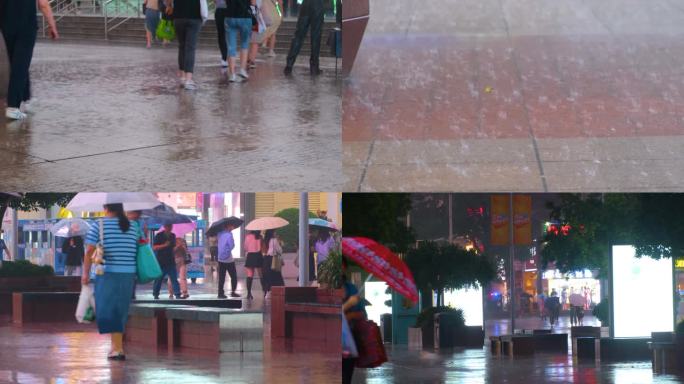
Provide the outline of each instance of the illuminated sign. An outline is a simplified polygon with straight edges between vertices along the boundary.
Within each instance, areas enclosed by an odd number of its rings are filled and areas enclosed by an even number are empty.
[[[679,259],[675,261],[675,268],[684,268],[684,259]]]
[[[649,257],[635,258],[635,248],[631,246],[613,246],[612,264],[614,333],[614,337],[649,337],[652,332],[672,332],[674,327],[673,301],[674,283],[672,276],[672,261],[668,259],[655,260]],[[635,316],[635,309],[639,312],[649,316]]]

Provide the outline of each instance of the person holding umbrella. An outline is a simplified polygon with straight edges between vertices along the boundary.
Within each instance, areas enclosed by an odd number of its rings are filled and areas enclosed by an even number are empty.
[[[275,245],[272,239],[275,239],[275,229],[289,225],[288,221],[279,217],[263,217],[251,221],[246,227],[258,239],[258,243],[254,243],[246,246],[248,254],[248,259],[246,263],[246,267],[251,264],[249,260],[249,253],[254,252],[258,252],[260,256],[260,263],[258,267],[261,272],[261,279],[264,296],[270,291],[270,287],[276,285],[284,285],[282,281],[282,276],[279,270],[275,274],[272,270],[272,259],[275,254],[282,255],[282,249],[279,242]],[[260,236],[256,236],[261,231],[266,231],[265,237]],[[246,243],[251,240],[249,234],[246,239]],[[248,279],[248,290],[250,286],[250,282]]]
[[[65,240],[62,246],[62,253],[66,254],[65,267],[65,276],[73,276],[77,270],[81,269],[85,253],[84,246],[84,242],[82,236],[74,236],[66,239]],[[83,271],[78,271],[79,276]]]
[[[174,253],[174,249],[176,246],[176,239],[175,235],[172,231],[172,224],[164,224],[164,230],[155,235],[153,245],[153,249],[156,253],[157,259],[162,270],[162,274],[160,278],[156,279],[153,286],[153,293],[154,299],[159,299],[162,282],[167,275],[171,281],[173,288],[173,295],[178,299],[182,299],[187,298],[181,295],[177,274]]]
[[[218,298],[227,298],[224,289],[226,272],[229,274],[231,281],[231,292],[230,296],[234,298],[241,297],[236,293],[237,285],[237,276],[234,258],[231,253],[235,246],[234,238],[231,232],[242,224],[242,220],[232,215],[231,217],[222,219],[212,225],[207,231],[207,235],[210,236],[217,234],[218,242],[218,278],[219,282],[218,291]]]
[[[264,275],[267,282],[264,294],[264,298],[271,289],[273,286],[285,286],[284,280],[282,274],[282,267],[283,263],[282,258],[282,246],[275,229],[268,229],[265,234],[263,243],[266,250],[266,254],[264,257]],[[277,261],[274,263],[274,258]]]

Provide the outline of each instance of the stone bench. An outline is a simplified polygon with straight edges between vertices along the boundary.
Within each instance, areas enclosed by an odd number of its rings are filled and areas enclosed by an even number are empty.
[[[502,346],[501,337],[499,336],[489,336],[490,346],[490,350],[492,354],[497,355],[497,356],[502,354]]]
[[[500,337],[501,341],[501,348],[504,355],[512,356],[525,355],[532,355],[535,351],[535,338],[531,335],[516,334],[514,335],[503,335]]]
[[[131,302],[134,304],[150,304],[173,305],[173,306],[182,305],[200,307],[225,308],[226,309],[238,309],[242,308],[242,299],[185,299],[181,300],[177,299],[161,299],[159,300],[135,300]]]
[[[578,348],[577,343],[577,339],[581,337],[583,338],[587,338],[601,339],[601,327],[581,326],[574,326],[576,327],[571,327],[571,331],[570,335],[571,339],[572,353],[573,355],[577,355]],[[591,356],[591,358],[595,358],[595,356]],[[584,356],[588,358],[590,356]]]
[[[168,341],[166,310],[169,308],[184,308],[189,306],[181,304],[136,303],[131,305],[129,311],[129,315],[124,336],[127,343],[138,344],[153,347],[159,347],[166,346]]]
[[[532,335],[534,342],[535,351],[556,352],[567,354],[568,348],[568,333],[551,334],[553,333],[537,333]]]
[[[256,352],[263,351],[263,315],[262,311],[201,307],[196,307],[184,308],[170,308],[166,309],[167,329],[167,343],[170,349],[177,347],[201,350],[212,352]]]
[[[600,338],[595,337],[591,336],[581,336],[573,338],[573,353],[578,359],[593,360],[600,360]]]
[[[611,360],[628,361],[649,360],[651,357],[651,352],[648,347],[649,338],[601,338],[599,342],[599,355],[601,360]]]
[[[12,295],[12,322],[15,324],[21,324],[35,322],[75,322],[75,314],[78,303],[80,292],[14,292]]]
[[[655,341],[646,343],[652,352],[652,368],[654,373],[662,374],[663,373],[673,373],[678,371],[676,345],[675,341]]]
[[[7,316],[11,321],[13,314],[13,299],[12,294],[15,292],[80,292],[81,289],[80,276],[41,276],[43,277],[5,278],[0,278],[0,316]]]

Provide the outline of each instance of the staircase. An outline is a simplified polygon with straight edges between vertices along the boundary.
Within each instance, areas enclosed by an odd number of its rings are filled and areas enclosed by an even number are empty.
[[[133,44],[141,46],[145,45],[145,35],[144,18],[132,17],[124,21],[119,26],[108,32],[107,40],[105,37],[105,20],[103,16],[80,16],[64,15],[58,20],[57,25],[61,39],[65,41],[107,41],[111,43]],[[296,20],[286,19],[282,23],[277,33],[276,52],[280,54],[286,54],[296,27]],[[199,45],[205,48],[218,48],[215,20],[209,19],[201,29]],[[329,32],[337,25],[331,21],[326,21],[323,28],[321,56],[326,57],[332,56],[329,48],[326,44]],[[310,37],[308,34],[299,56],[304,57],[310,55]],[[43,23],[40,22],[39,36],[43,37]]]

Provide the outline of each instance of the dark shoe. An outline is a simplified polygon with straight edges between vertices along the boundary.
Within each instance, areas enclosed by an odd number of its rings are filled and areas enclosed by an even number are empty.
[[[159,300],[159,296],[154,296],[154,300]]]
[[[108,358],[109,360],[122,361],[126,360],[126,358],[124,354],[122,353],[115,353],[117,354],[112,354],[108,355]]]
[[[188,296],[179,295],[174,298],[178,299],[187,299]]]
[[[234,292],[233,292],[229,295],[234,298],[238,298],[241,296],[239,295]]]
[[[253,300],[253,297],[251,293],[250,292],[247,296],[247,299],[251,300],[252,298]]]
[[[222,293],[218,295],[218,298],[221,299],[227,299],[227,296],[224,294]]]
[[[183,293],[181,296],[181,299],[186,299],[190,297],[191,296],[187,293]]]
[[[293,68],[290,66],[286,66],[283,71],[284,75],[289,76],[292,74]]]
[[[310,68],[310,72],[311,76],[318,76],[322,74],[322,70],[321,69],[316,67],[317,68]]]

